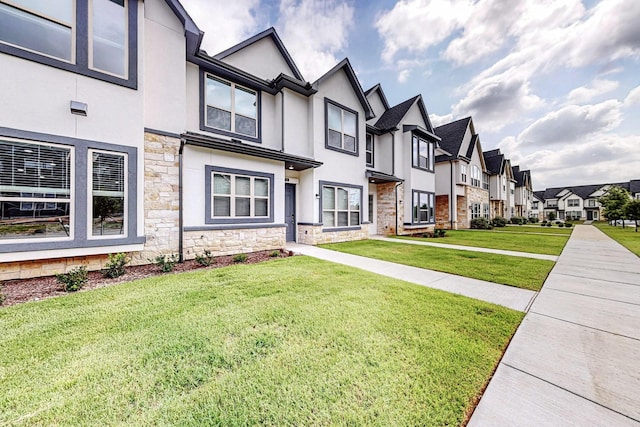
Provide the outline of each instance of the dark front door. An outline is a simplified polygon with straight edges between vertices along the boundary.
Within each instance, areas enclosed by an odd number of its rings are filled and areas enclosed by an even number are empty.
[[[587,212],[587,220],[593,220],[593,211],[589,210]]]
[[[285,222],[287,226],[286,235],[286,241],[295,241],[296,237],[296,229],[295,208],[296,204],[295,197],[295,190],[296,188],[294,184],[285,184]]]

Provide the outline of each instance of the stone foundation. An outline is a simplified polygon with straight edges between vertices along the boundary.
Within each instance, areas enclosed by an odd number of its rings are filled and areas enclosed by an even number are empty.
[[[26,279],[30,278],[50,276],[61,273],[66,273],[75,268],[80,266],[84,266],[90,271],[95,271],[103,269],[108,260],[107,255],[93,255],[95,256],[73,257],[54,259],[47,259],[28,261],[22,261],[3,263],[0,272],[0,281],[16,279]]]
[[[211,251],[214,256],[230,255],[241,253],[248,253],[267,250],[274,250],[284,248],[286,244],[286,227],[239,229],[215,230],[189,231],[184,233],[184,259],[194,259],[196,255],[203,254],[205,250]]]
[[[448,195],[440,195],[435,197],[436,208],[435,206],[436,218],[436,227],[438,228],[451,229],[452,227],[451,221],[449,215],[449,199]],[[454,229],[456,224],[454,224]]]
[[[397,209],[396,200],[396,183],[391,183],[377,184],[376,187],[377,191],[376,195],[377,205],[376,214],[377,234],[384,235],[396,235],[396,213]],[[398,198],[399,200],[403,198],[403,184],[400,184],[398,190]],[[398,225],[401,226],[402,222],[399,218],[398,221]]]
[[[330,243],[336,243],[348,241],[365,240],[369,238],[368,227],[364,224],[360,230],[353,230],[337,231],[323,232],[323,227],[320,225],[298,225],[297,231],[298,233],[298,238],[297,242],[301,244],[314,245]]]

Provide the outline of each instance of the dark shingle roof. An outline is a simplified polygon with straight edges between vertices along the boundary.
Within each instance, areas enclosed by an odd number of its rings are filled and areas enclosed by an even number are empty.
[[[538,200],[543,201],[544,201],[544,191],[534,191],[533,194]]]
[[[387,130],[396,128],[400,122],[414,103],[421,95],[418,95],[386,110],[375,124],[374,126],[379,129],[383,130]]]
[[[446,161],[459,158],[460,156],[460,150],[464,136],[469,125],[471,117],[467,117],[438,127],[434,128],[434,133],[441,138],[440,147],[451,154],[451,156],[447,155],[441,155],[436,157],[436,162]]]
[[[629,191],[633,194],[640,193],[640,180],[631,180],[629,183]]]
[[[504,155],[500,153],[500,149],[495,149],[489,151],[483,152],[485,160],[486,167],[489,173],[493,175],[499,175],[503,173],[504,169],[505,162]]]

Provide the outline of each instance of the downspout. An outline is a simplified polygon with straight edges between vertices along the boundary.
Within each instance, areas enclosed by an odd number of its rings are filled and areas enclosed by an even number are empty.
[[[450,166],[450,195],[449,199],[450,215],[450,229],[452,230],[454,229],[453,212],[454,185],[453,164],[453,160],[449,160]]]
[[[183,243],[184,236],[183,235],[183,221],[184,223],[183,214],[183,155],[184,147],[186,143],[186,139],[182,136],[180,141],[179,156],[179,220],[179,224],[178,228],[179,233],[178,237],[179,251],[179,261],[180,263],[184,262]]]
[[[395,204],[396,208],[395,217],[395,235],[398,236],[398,223],[399,225],[398,218],[398,188],[401,183],[396,183],[394,190],[395,190]]]
[[[391,158],[392,164],[391,175],[394,176],[395,176],[395,129],[394,131],[390,131],[392,138],[392,160]]]
[[[280,90],[281,100],[281,152],[285,152],[285,122],[284,115],[285,109],[284,94],[283,89]]]

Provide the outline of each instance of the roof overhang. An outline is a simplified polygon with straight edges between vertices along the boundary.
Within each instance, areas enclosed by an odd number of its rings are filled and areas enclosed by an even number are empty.
[[[369,183],[379,184],[384,183],[399,182],[403,182],[404,180],[395,176],[371,170],[366,170],[366,176],[368,179]]]
[[[438,142],[442,141],[440,140],[442,139],[433,133],[428,131],[428,130],[417,125],[403,125],[403,132],[413,132],[418,134],[426,138],[432,139],[433,140]]]
[[[181,137],[184,141],[185,145],[195,146],[245,155],[255,157],[284,162],[285,169],[300,171],[321,166],[324,163],[308,158],[294,155],[262,147],[251,145],[238,141],[230,141],[209,136],[188,132],[181,135]]]

